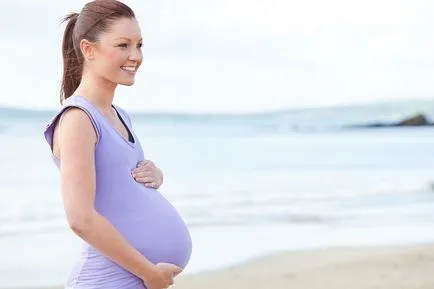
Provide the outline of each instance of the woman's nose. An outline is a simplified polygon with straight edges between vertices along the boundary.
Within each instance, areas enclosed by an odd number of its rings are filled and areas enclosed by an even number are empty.
[[[137,48],[133,48],[131,51],[129,59],[135,61],[139,62],[141,60],[142,56],[141,50]]]

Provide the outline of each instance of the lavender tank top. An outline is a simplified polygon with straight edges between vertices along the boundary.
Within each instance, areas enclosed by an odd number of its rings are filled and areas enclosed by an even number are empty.
[[[51,148],[55,122],[67,108],[78,107],[87,113],[97,133],[97,142],[95,150],[96,184],[95,209],[112,223],[119,232],[144,256],[155,264],[161,262],[172,263],[184,269],[191,258],[192,243],[189,231],[181,216],[166,198],[155,189],[147,188],[142,184],[136,182],[131,175],[131,170],[135,168],[138,162],[144,159],[144,154],[138,138],[133,131],[130,118],[126,112],[118,106],[114,106],[133,136],[135,142],[131,142],[118,132],[89,100],[80,96],[71,96],[64,102],[62,107],[47,125],[44,132],[44,136]],[[73,269],[66,283],[66,288],[107,289],[115,288],[132,289],[141,289],[146,288],[141,279],[121,267],[87,243],[83,242],[82,254]],[[60,161],[51,153],[55,165],[60,168]]]

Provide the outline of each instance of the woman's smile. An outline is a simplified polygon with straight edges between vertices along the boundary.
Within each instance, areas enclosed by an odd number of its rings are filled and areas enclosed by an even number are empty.
[[[137,69],[137,66],[121,66],[121,69],[132,75],[134,75]]]

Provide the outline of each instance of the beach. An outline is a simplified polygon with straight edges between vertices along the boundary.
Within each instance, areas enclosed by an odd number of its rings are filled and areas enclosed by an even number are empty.
[[[214,289],[242,289],[246,288],[265,289],[365,289],[430,289],[434,288],[434,244],[399,247],[343,248],[323,249],[304,251],[277,253],[222,270],[212,271],[191,276],[181,276],[177,279],[173,289],[197,289],[201,288]]]

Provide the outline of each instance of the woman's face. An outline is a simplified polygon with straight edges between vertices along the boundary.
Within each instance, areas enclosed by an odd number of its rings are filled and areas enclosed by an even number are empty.
[[[125,85],[134,85],[135,75],[142,61],[142,53],[141,49],[142,43],[142,38],[140,28],[136,19],[120,18],[111,24],[109,31],[100,34],[99,40],[96,45],[94,52],[94,57],[90,65],[92,70],[98,75],[114,83]]]

